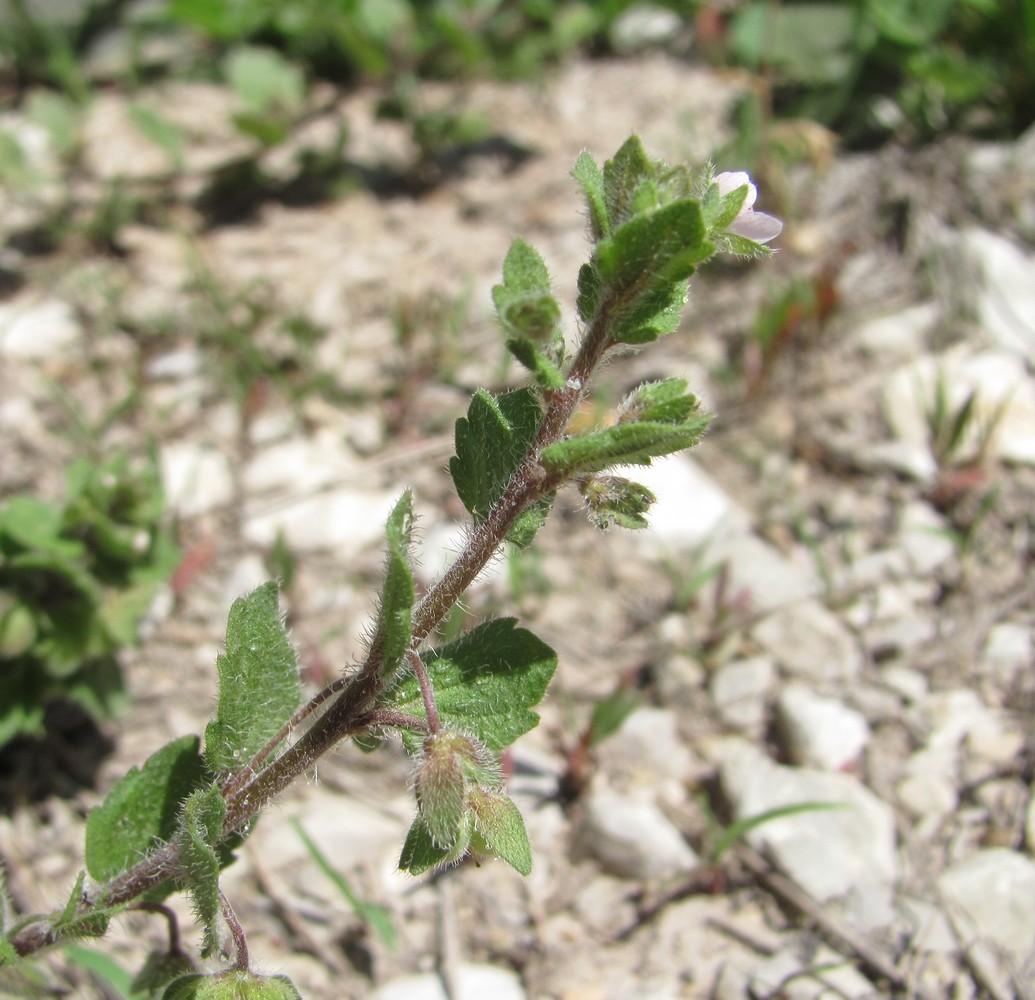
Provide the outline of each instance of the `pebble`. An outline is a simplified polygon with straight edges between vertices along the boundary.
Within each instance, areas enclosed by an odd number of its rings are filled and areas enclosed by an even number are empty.
[[[812,803],[843,803],[845,808],[814,810],[773,820],[755,827],[747,836],[752,845],[764,852],[783,871],[821,902],[841,900],[846,918],[862,928],[876,926],[892,920],[891,893],[899,872],[895,849],[895,819],[893,810],[852,775],[777,765],[750,743],[738,738],[729,738],[717,747],[721,786],[736,820],[748,819],[780,807]]]
[[[916,500],[906,504],[899,515],[896,542],[897,549],[905,553],[913,572],[925,578],[956,557],[958,550],[948,522],[929,504],[923,501]]]
[[[653,492],[657,499],[648,513],[649,528],[637,535],[646,543],[665,552],[673,548],[692,550],[708,541],[721,524],[731,520],[744,524],[746,520],[743,512],[739,512],[730,498],[714,479],[702,470],[698,464],[685,455],[675,455],[652,463],[650,467],[636,467],[627,471],[629,478],[645,486]]]
[[[637,709],[625,720],[620,729],[601,743],[596,752],[598,766],[608,775],[608,779],[617,790],[631,790],[638,786],[652,788],[658,791],[667,790],[666,799],[677,801],[685,796],[681,788],[696,769],[694,757],[678,735],[678,714],[673,710],[645,706]]]
[[[870,739],[870,730],[864,716],[837,700],[819,696],[809,688],[799,684],[791,684],[781,689],[776,702],[777,718],[780,730],[785,740],[789,758],[795,763],[836,772],[856,762]]]
[[[723,722],[732,727],[747,731],[755,731],[765,723],[767,699],[777,679],[777,672],[773,658],[766,656],[756,656],[737,660],[730,660],[718,667],[711,677],[710,688],[711,697]]]
[[[663,879],[690,871],[700,865],[700,860],[673,824],[652,802],[616,792],[601,783],[593,786],[588,794],[578,839],[585,849],[599,860],[606,870],[618,876],[636,879]]]
[[[850,336],[864,350],[885,363],[906,361],[923,353],[927,337],[939,319],[940,312],[936,303],[926,302],[886,316],[879,317],[864,324]]]
[[[245,506],[243,535],[252,544],[269,547],[280,533],[291,548],[299,552],[331,551],[343,558],[355,556],[367,547],[383,539],[386,520],[398,497],[398,493],[360,491],[353,488],[341,488],[287,502],[273,507],[268,503],[248,502]]]
[[[960,763],[957,751],[952,746],[937,746],[922,749],[911,755],[905,763],[902,778],[896,785],[896,792],[900,805],[916,819],[947,816],[957,808],[959,801],[957,789]]]
[[[1030,903],[1035,897],[1035,862],[1008,848],[986,848],[944,870],[936,882],[947,903],[963,913],[974,936],[987,941],[1006,952],[1017,967],[1024,965],[1035,951],[1035,907]]]
[[[0,306],[0,356],[36,360],[52,358],[66,351],[81,339],[82,328],[71,306],[56,298],[46,298],[38,301],[15,301]]]
[[[798,551],[798,559],[791,559],[752,532],[734,529],[726,531],[719,531],[709,542],[707,553],[709,564],[725,564],[727,568],[727,592],[736,600],[744,599],[754,612],[767,612],[814,596],[822,591],[822,583],[808,554],[803,550]]]
[[[1029,670],[1035,665],[1035,645],[1031,627],[1014,622],[1002,622],[993,626],[989,631],[981,656],[981,671],[986,674],[1000,687],[1007,690],[1011,688],[1022,671]]]
[[[808,600],[778,608],[751,629],[752,636],[789,673],[800,678],[817,682],[850,682],[859,676],[863,663],[862,654],[855,639],[838,617],[817,601]]]
[[[368,994],[368,1000],[487,1000],[525,1000],[526,995],[520,979],[514,972],[493,966],[466,964],[459,964],[456,970],[456,982],[457,994],[453,997],[448,995],[441,977],[433,972],[396,979],[387,983]]]
[[[162,480],[168,506],[180,516],[187,518],[212,511],[230,503],[235,493],[233,478],[227,457],[216,449],[188,441],[182,441],[161,447]]]

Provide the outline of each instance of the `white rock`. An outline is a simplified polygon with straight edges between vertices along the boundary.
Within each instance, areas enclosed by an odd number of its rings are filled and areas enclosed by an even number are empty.
[[[799,550],[797,559],[789,558],[753,534],[724,524],[709,542],[705,551],[707,565],[724,564],[728,567],[728,593],[746,599],[752,610],[762,613],[819,594],[823,586],[811,557],[804,549]]]
[[[183,517],[191,517],[214,510],[230,502],[234,495],[234,484],[228,460],[224,454],[214,449],[187,441],[165,445],[161,452],[162,479],[168,505]]]
[[[764,723],[766,715],[766,700],[777,678],[777,672],[773,660],[765,655],[725,662],[713,673],[710,684],[710,693],[720,716],[727,725],[748,730],[759,727]]]
[[[655,47],[672,40],[683,27],[683,19],[673,11],[650,3],[637,3],[627,9],[613,22],[610,32],[612,44],[617,53],[624,54],[646,47]]]
[[[255,502],[246,504],[243,535],[252,545],[269,546],[281,532],[288,545],[299,552],[334,551],[343,557],[354,556],[371,544],[383,538],[385,522],[398,497],[397,493],[377,493],[348,488],[341,488],[272,507]]]
[[[204,366],[204,357],[198,346],[192,345],[178,348],[158,355],[150,359],[144,369],[148,378],[156,380],[169,380],[176,381],[192,378],[202,373]]]
[[[896,792],[900,803],[914,818],[939,817],[952,813],[958,807],[959,755],[954,747],[943,745],[919,750],[910,756],[903,769],[903,776],[896,786]]]
[[[836,772],[857,761],[870,739],[870,729],[863,715],[834,699],[822,697],[803,685],[791,684],[782,689],[777,698],[776,707],[780,728],[786,740],[790,758],[793,762]]]
[[[976,938],[986,940],[1005,952],[1018,967],[1026,963],[1035,951],[1035,908],[1031,905],[1035,896],[1035,862],[1014,851],[1004,848],[987,848],[947,869],[938,878],[937,883],[948,904],[963,912]]]
[[[851,335],[863,349],[885,362],[892,361],[903,362],[923,353],[926,337],[939,319],[940,313],[937,304],[929,302],[920,304],[893,314],[870,320]]]
[[[27,359],[44,359],[59,355],[77,342],[81,336],[81,326],[72,309],[67,303],[52,297],[37,301],[16,301],[0,306],[0,356]]]
[[[447,996],[441,977],[432,972],[393,980],[375,990],[368,995],[368,1000],[489,1000],[525,1000],[526,995],[520,979],[514,972],[493,966],[462,964],[457,967],[457,996],[451,998]]]
[[[982,668],[1002,689],[1010,689],[1021,671],[1031,669],[1035,664],[1035,644],[1030,626],[1009,622],[995,624],[989,631],[981,657]]]
[[[949,524],[933,507],[922,501],[910,501],[900,512],[898,521],[897,544],[906,554],[912,568],[919,576],[927,576],[957,556],[957,546],[952,536]]]
[[[735,737],[717,747],[721,785],[737,820],[755,817],[778,807],[811,803],[843,803],[845,808],[808,811],[763,823],[747,834],[752,845],[768,854],[777,866],[821,902],[842,899],[845,917],[861,927],[886,914],[890,921],[892,888],[899,874],[895,850],[895,813],[852,775],[778,766],[752,744]]]
[[[613,783],[620,775],[630,787],[638,783],[653,786],[667,782],[679,787],[695,770],[695,759],[679,736],[677,713],[669,709],[641,707],[628,717],[618,731],[606,739],[597,750],[598,764]]]
[[[618,793],[602,785],[594,785],[587,796],[579,840],[612,874],[639,879],[657,878],[662,879],[690,871],[699,865],[699,859],[676,828],[653,802]]]
[[[332,434],[321,434],[307,439],[294,439],[273,444],[259,451],[243,470],[242,484],[248,495],[285,489],[295,496],[316,490],[330,483],[346,481],[350,477],[358,477],[359,468],[354,458]]]
[[[897,664],[890,664],[880,671],[880,681],[901,697],[907,702],[914,703],[919,702],[927,696],[929,689],[928,677],[919,671]]]
[[[977,280],[974,287],[962,289],[969,299],[965,305],[975,308],[982,330],[992,343],[1018,353],[1035,364],[1035,259],[1008,239],[986,230],[974,228],[961,231],[957,237],[959,249],[968,260]]]
[[[1004,714],[985,705],[973,690],[966,688],[937,692],[929,696],[925,703],[925,708],[930,716],[933,728],[928,740],[928,747],[957,746],[964,741],[968,752],[990,763],[1005,765],[1012,762],[1024,744],[1024,735]]]
[[[257,587],[270,579],[271,575],[261,558],[255,554],[250,554],[236,561],[232,568],[223,588],[223,605],[228,608],[236,599],[247,596]]]
[[[909,478],[923,484],[933,482],[938,473],[938,466],[926,443],[919,443],[911,441],[894,440],[894,441],[861,442],[855,457],[856,462],[862,470],[879,473],[889,472]]]
[[[959,445],[948,458],[955,462],[973,460],[983,451],[987,456],[1017,463],[1035,464],[1035,381],[1028,375],[1022,357],[1005,350],[990,350],[974,354],[958,348],[938,356],[924,356],[894,372],[885,383],[882,402],[886,420],[896,438],[914,448],[930,448],[932,432],[927,415],[939,391],[944,392],[950,420],[973,394],[974,414]]]
[[[751,631],[753,638],[770,653],[790,674],[818,682],[853,680],[860,674],[863,663],[862,654],[855,639],[836,616],[817,601],[809,600],[792,604],[778,609],[759,622]]]
[[[693,549],[708,541],[720,525],[730,519],[746,524],[745,516],[711,476],[705,473],[696,462],[684,455],[676,455],[654,462],[651,466],[622,469],[620,473],[645,486],[655,494],[657,501],[648,512],[649,528],[637,535],[645,542],[666,551],[676,548]]]
[[[836,997],[846,1000],[870,1000],[874,995],[872,982],[864,976],[844,957],[823,946],[806,960],[798,947],[787,948],[758,963],[751,972],[750,983],[750,997],[781,997],[787,1000],[825,1000]],[[823,970],[809,975],[810,968]]]

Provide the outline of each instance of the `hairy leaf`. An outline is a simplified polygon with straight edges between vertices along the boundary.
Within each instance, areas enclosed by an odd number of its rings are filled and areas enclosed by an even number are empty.
[[[605,197],[604,178],[595,160],[587,151],[583,151],[577,159],[572,175],[584,192],[588,208],[591,232],[594,241],[598,240],[609,233],[611,227],[608,215]]]
[[[594,261],[604,283],[621,293],[634,288],[638,297],[690,277],[696,264],[707,257],[711,252],[699,203],[690,199],[682,199],[633,217],[614,230],[612,234],[597,244]]]
[[[86,872],[81,870],[60,916],[53,924],[52,929],[56,940],[73,940],[90,937],[100,937],[104,935],[112,918],[124,909],[123,905],[113,907],[101,905],[89,907],[83,906],[83,890]]]
[[[286,975],[262,976],[241,969],[231,969],[215,975],[189,974],[176,980],[168,986],[162,996],[162,1000],[302,1000],[301,994]]]
[[[491,750],[500,750],[537,725],[540,717],[531,710],[542,698],[557,665],[556,653],[530,631],[516,627],[516,619],[504,618],[485,622],[436,652],[428,651],[422,654],[435,692],[436,703],[444,723],[460,732],[468,733]],[[423,718],[424,708],[416,678],[409,676],[393,691],[395,708]]]
[[[541,464],[552,473],[571,474],[598,472],[613,466],[634,464],[649,465],[652,459],[690,448],[698,443],[710,419],[708,415],[700,415],[684,423],[639,422],[622,424],[558,442],[543,449],[540,458]]]
[[[415,597],[415,583],[408,559],[408,552],[413,528],[412,494],[407,490],[396,504],[389,516],[386,527],[388,545],[385,580],[382,590],[377,625],[372,645],[374,650],[381,653],[381,675],[390,678],[397,671],[410,645],[411,633],[411,612]]]
[[[288,639],[279,611],[276,583],[265,583],[246,598],[235,600],[229,615],[226,637],[226,652],[218,657],[219,695],[216,718],[206,726],[204,754],[209,770],[215,773],[241,768],[272,738],[297,709],[301,696],[296,654]]]
[[[191,735],[174,740],[151,755],[141,768],[133,767],[109,793],[103,804],[92,809],[87,820],[85,859],[88,872],[96,881],[104,881],[122,872],[158,843],[168,840],[175,833],[181,804],[205,779],[205,766],[199,750],[199,738]]]
[[[203,927],[203,958],[213,954],[219,948],[218,922],[220,910],[219,887],[220,860],[216,849],[222,837],[226,805],[218,787],[214,785],[193,792],[184,806],[180,842],[181,877],[197,918]]]
[[[459,841],[460,849],[456,849],[457,844],[451,849],[443,848],[436,845],[422,818],[418,815],[411,825],[400,854],[399,868],[415,876],[455,860],[465,852],[470,841],[471,833],[470,824],[463,830]]]
[[[654,183],[654,166],[645,151],[638,137],[632,135],[620,148],[612,159],[605,162],[603,173],[604,196],[611,227],[618,227],[637,212],[656,206],[656,189]]]
[[[532,866],[532,853],[523,819],[517,807],[503,791],[478,789],[470,797],[476,833],[481,837],[488,852],[505,861],[521,874],[526,876],[530,874]]]
[[[471,400],[466,417],[457,420],[455,432],[456,454],[450,461],[450,471],[459,496],[477,523],[484,520],[495,503],[499,500],[534,440],[542,419],[542,409],[532,390],[522,389],[494,396],[480,389]],[[527,545],[549,513],[550,498],[545,499],[526,510],[512,528],[508,537],[518,545]]]

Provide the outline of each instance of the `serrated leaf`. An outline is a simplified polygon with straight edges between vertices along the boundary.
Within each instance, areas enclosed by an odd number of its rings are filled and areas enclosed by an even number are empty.
[[[511,799],[502,791],[478,789],[469,797],[474,816],[475,830],[482,838],[488,851],[506,862],[524,876],[530,875],[532,867],[532,852],[521,813]]]
[[[604,178],[595,160],[587,151],[583,151],[579,156],[571,174],[582,189],[585,196],[588,210],[592,237],[596,241],[609,233],[610,227],[605,198]]]
[[[387,678],[394,676],[409,648],[412,633],[411,624],[411,612],[415,597],[415,583],[408,559],[408,552],[413,528],[412,495],[409,490],[402,495],[389,516],[386,527],[387,549],[385,579],[381,593],[379,614],[371,649],[381,654],[381,674]]]
[[[199,750],[200,740],[191,734],[170,742],[150,756],[141,768],[133,767],[108,794],[103,804],[92,809],[87,819],[85,860],[90,876],[98,881],[104,881],[122,872],[160,842],[169,840],[175,832],[182,802],[205,780],[205,766]]]
[[[593,473],[618,465],[649,465],[652,459],[690,448],[698,443],[710,419],[706,414],[678,425],[655,422],[641,422],[622,424],[558,442],[543,449],[539,461],[550,473],[568,476],[579,473]]]
[[[186,891],[191,900],[195,915],[203,927],[203,957],[207,957],[219,949],[218,923],[220,908],[219,877],[220,861],[216,848],[221,840],[226,809],[225,800],[216,785],[194,791],[184,805],[180,839],[180,873]]]
[[[226,632],[226,652],[218,657],[219,695],[216,718],[206,726],[204,755],[209,770],[216,774],[241,768],[277,733],[299,706],[301,694],[296,654],[288,639],[279,611],[276,584],[271,582],[262,585],[246,598],[236,600],[231,608]]]
[[[699,203],[690,199],[681,199],[651,211],[638,214],[614,230],[611,235],[598,242],[594,255],[594,262],[604,284],[619,293],[633,292],[638,297],[651,294],[658,295],[662,289],[690,277],[698,263],[710,254],[705,227]]]
[[[434,690],[437,707],[444,723],[455,730],[471,735],[491,750],[500,750],[537,725],[540,717],[531,710],[542,699],[557,664],[556,653],[529,630],[516,627],[516,619],[504,618],[485,622],[436,652],[427,651],[422,655]],[[401,711],[424,718],[423,704],[416,678],[408,675],[393,692],[393,704]]]
[[[514,239],[503,264],[503,283],[493,287],[493,299],[501,326],[509,340],[527,341],[532,345],[554,346],[560,339],[561,308],[550,290],[550,278],[545,262],[534,248],[521,239]]]
[[[469,406],[467,416],[457,421],[455,430],[456,454],[450,461],[450,471],[459,496],[476,522],[482,522],[499,499],[534,442],[542,417],[542,410],[534,392],[529,389],[520,389],[494,397],[484,390],[478,390]],[[519,545],[528,545],[547,515],[552,498],[544,498],[524,511],[512,527],[507,537]]]

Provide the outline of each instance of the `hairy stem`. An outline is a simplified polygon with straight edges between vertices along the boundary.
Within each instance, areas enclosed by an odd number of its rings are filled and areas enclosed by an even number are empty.
[[[223,838],[242,829],[278,794],[345,738],[375,726],[432,727],[430,712],[427,723],[375,707],[388,681],[381,676],[381,653],[374,647],[356,674],[341,682],[335,682],[310,701],[242,770],[227,780],[221,789],[227,804]],[[621,303],[604,304],[586,331],[563,388],[547,393],[546,410],[537,437],[499,501],[472,531],[466,545],[450,568],[414,607],[411,650],[415,650],[435,630],[501,546],[519,515],[532,503],[558,489],[564,477],[548,475],[537,461],[542,449],[562,438],[570,421],[586,393],[590,378],[610,344],[610,328]],[[120,875],[101,886],[83,906],[86,911],[97,905],[118,906],[179,875],[180,844],[175,838]],[[56,943],[58,936],[49,920],[43,917],[14,934],[12,942],[19,955],[26,955]],[[262,767],[296,724],[314,713],[334,694],[338,695],[303,734],[275,760]]]

